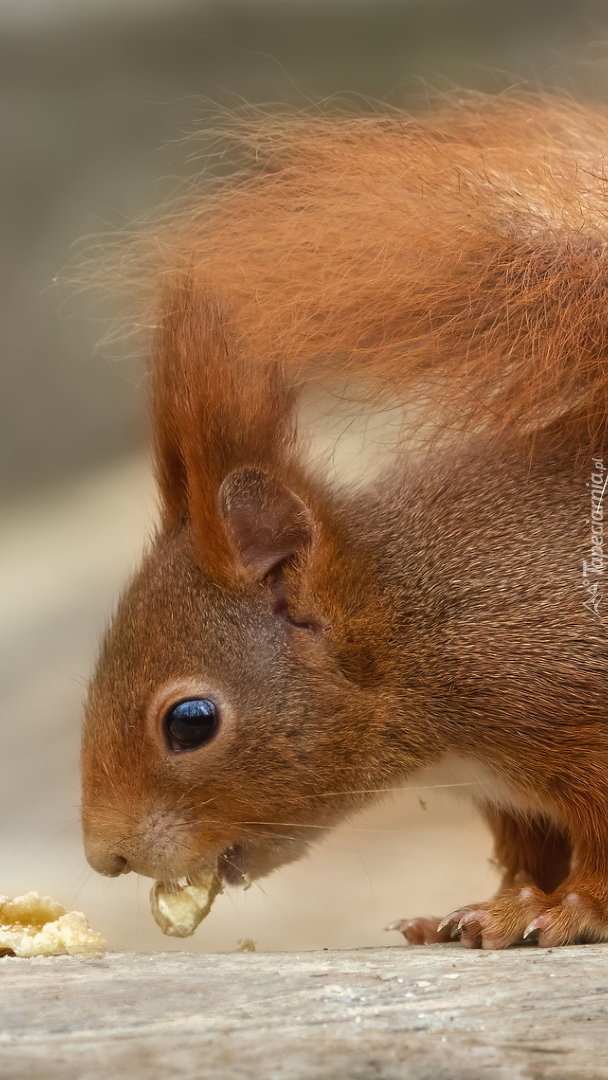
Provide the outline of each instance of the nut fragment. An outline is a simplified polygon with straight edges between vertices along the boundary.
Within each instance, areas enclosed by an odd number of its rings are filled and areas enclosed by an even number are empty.
[[[49,897],[41,897],[35,892],[30,892],[12,900],[0,895],[0,955],[12,955],[24,958],[39,956],[78,955],[101,955],[105,952],[106,944],[102,936],[92,930],[82,912],[67,912],[63,906]]]
[[[150,898],[152,914],[156,922],[165,935],[180,937],[190,937],[202,920],[208,915],[215,897],[224,890],[216,871],[197,879],[196,883],[179,886],[156,881],[151,889]]]

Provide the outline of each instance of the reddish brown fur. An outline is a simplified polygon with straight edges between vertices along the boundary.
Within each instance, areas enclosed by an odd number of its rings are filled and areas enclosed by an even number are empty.
[[[275,369],[242,356],[221,306],[206,284],[191,273],[178,273],[170,284],[165,280],[161,323],[158,332],[158,344],[153,371],[153,410],[157,473],[165,529],[190,519],[196,528],[205,566],[213,579],[220,582],[234,577],[234,559],[227,542],[218,507],[218,493],[221,483],[231,470],[252,463],[272,470],[277,466],[285,468],[294,433],[290,415],[289,392],[277,379]]]
[[[471,431],[473,421],[495,430],[528,422],[535,427],[559,414],[562,424],[592,431],[606,419],[608,337],[600,301],[606,286],[606,113],[564,101],[473,98],[420,119],[400,113],[363,117],[308,116],[287,120],[268,117],[233,128],[233,136],[256,163],[242,181],[186,209],[165,233],[161,250],[170,267],[184,257],[208,274],[229,298],[255,353],[311,377],[313,366],[377,378],[379,393],[394,392],[401,400],[419,380],[448,375],[447,420]],[[435,383],[431,413],[436,420],[439,390]]]
[[[590,544],[589,460],[608,449],[606,118],[602,112],[559,101],[476,100],[419,120],[403,115],[264,120],[238,132],[256,162],[250,174],[176,217],[164,234],[161,298],[153,400],[158,479],[163,505],[162,528],[139,574],[121,602],[92,686],[83,749],[83,817],[90,860],[105,873],[124,865],[153,876],[179,877],[220,856],[226,878],[262,874],[302,852],[313,829],[323,830],[378,791],[451,754],[483,765],[496,789],[476,796],[494,831],[505,880],[494,901],[455,912],[444,929],[425,919],[402,925],[410,941],[439,940],[455,930],[466,944],[503,948],[531,929],[544,944],[608,938],[608,661],[604,623],[583,607],[582,564]],[[364,379],[367,394],[379,399],[425,392],[437,425],[465,433],[457,451],[432,453],[416,467],[402,459],[369,489],[335,492],[303,467],[292,417],[299,388],[324,370]],[[189,754],[171,754],[163,735],[167,702],[206,695],[220,703],[222,725],[212,741]]]

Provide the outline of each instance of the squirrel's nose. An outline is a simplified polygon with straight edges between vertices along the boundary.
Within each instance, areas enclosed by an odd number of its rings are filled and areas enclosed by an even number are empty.
[[[113,854],[109,854],[102,859],[95,860],[94,869],[103,875],[112,877],[127,873],[130,871],[127,861],[123,856]]]
[[[131,872],[128,862],[123,856],[117,855],[111,855],[108,857],[107,868],[100,871],[100,872],[108,876],[117,876]]]
[[[112,852],[108,852],[93,848],[87,844],[87,859],[92,868],[102,875],[113,877],[130,872],[130,867],[126,859],[122,856]]]

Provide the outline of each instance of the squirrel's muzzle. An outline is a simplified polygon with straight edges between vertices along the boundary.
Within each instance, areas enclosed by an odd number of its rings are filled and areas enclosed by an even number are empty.
[[[88,840],[85,836],[85,853],[90,866],[99,873],[105,876],[114,877],[131,872],[131,868],[126,858],[108,849],[104,844]]]

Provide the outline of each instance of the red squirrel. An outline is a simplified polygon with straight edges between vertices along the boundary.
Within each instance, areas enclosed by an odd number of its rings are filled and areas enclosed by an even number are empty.
[[[151,370],[154,447],[162,519],[140,569],[119,602],[90,687],[82,751],[82,817],[88,862],[102,874],[137,873],[176,882],[216,863],[228,884],[259,877],[302,855],[312,840],[384,791],[449,757],[473,766],[483,778],[473,796],[492,831],[503,880],[495,897],[438,918],[396,922],[411,944],[459,938],[467,947],[502,948],[526,939],[544,946],[608,940],[608,657],[603,590],[603,494],[608,475],[608,115],[561,99],[509,97],[448,102],[419,118],[407,114],[268,117],[242,125],[237,136],[249,160],[236,178],[178,212],[156,244],[161,265],[144,267],[158,294]],[[301,389],[327,370],[346,380],[361,379],[372,400],[425,401],[424,453],[400,455],[372,484],[336,487],[308,465],[297,438],[296,411]]]

